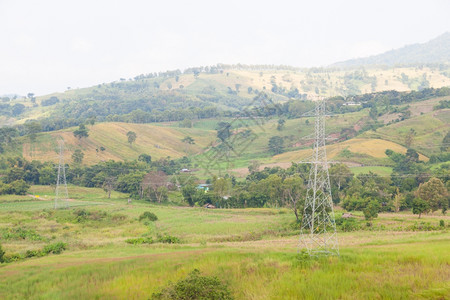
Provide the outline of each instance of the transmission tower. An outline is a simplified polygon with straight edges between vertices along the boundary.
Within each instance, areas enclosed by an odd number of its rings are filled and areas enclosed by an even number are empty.
[[[68,193],[66,179],[64,159],[64,144],[61,139],[59,142],[59,163],[57,175],[57,180],[55,194],[54,209],[63,208],[69,208],[68,201]]]
[[[326,151],[325,120],[325,100],[317,100],[315,109],[309,116],[315,116],[314,148],[312,158],[310,162],[311,166],[308,183],[300,235],[300,246],[305,248],[310,255],[339,255],[339,251],[331,192]]]

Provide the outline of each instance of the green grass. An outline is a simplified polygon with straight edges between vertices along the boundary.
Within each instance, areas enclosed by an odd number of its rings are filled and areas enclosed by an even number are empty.
[[[4,267],[0,269],[0,295],[5,298],[50,299],[109,299],[113,298],[146,299],[170,281],[175,281],[184,277],[195,268],[206,274],[218,276],[222,280],[228,283],[236,299],[379,299],[444,298],[450,291],[447,279],[450,273],[447,266],[450,258],[448,252],[449,240],[429,238],[424,240],[430,245],[424,248],[422,243],[401,243],[374,246],[342,247],[340,257],[304,260],[300,260],[294,248],[288,251],[281,251],[274,248],[267,250],[251,250],[234,247],[221,248],[213,247],[191,247],[187,246],[166,248],[152,247],[111,247],[86,251],[67,252],[61,255],[29,260]],[[6,285],[4,274],[8,274]]]
[[[0,196],[0,229],[17,228],[35,232],[42,239],[9,239],[0,241],[7,254],[38,250],[49,244],[64,242],[69,248],[61,254],[29,259],[0,265],[0,299],[145,299],[172,281],[178,281],[196,268],[206,275],[213,275],[228,283],[235,299],[411,299],[424,298],[443,299],[450,291],[448,286],[450,255],[450,236],[447,230],[439,227],[439,220],[443,219],[449,225],[450,218],[437,213],[423,216],[420,220],[409,212],[393,213],[381,213],[368,228],[360,212],[353,213],[362,230],[351,232],[339,232],[340,257],[304,260],[298,257],[298,229],[292,226],[295,217],[288,209],[205,209],[151,204],[145,201],[134,200],[130,206],[126,204],[126,195],[114,192],[111,199],[107,199],[104,190],[69,186],[69,193],[76,203],[85,206],[73,206],[67,210],[56,210],[35,206],[35,202],[52,203],[52,201],[21,198],[15,202],[12,196]],[[153,244],[131,245],[124,241],[129,238],[148,237],[155,238],[159,235],[171,235],[181,239],[181,244]],[[52,187],[32,186],[33,193],[50,198],[54,195]],[[139,221],[139,216],[146,211],[150,211],[159,217],[155,222]],[[85,209],[92,216],[80,221],[76,218],[78,209]],[[431,231],[411,231],[414,226],[426,223]],[[342,211],[338,209],[336,215],[340,216]]]
[[[381,176],[388,176],[392,173],[392,169],[391,167],[375,166],[366,167],[362,166],[363,167],[353,167],[349,169],[356,175],[362,174],[366,174],[370,172],[372,172]]]

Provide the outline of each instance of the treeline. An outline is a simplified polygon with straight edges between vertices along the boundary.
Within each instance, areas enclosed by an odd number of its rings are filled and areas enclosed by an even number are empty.
[[[90,166],[83,166],[78,163],[74,163],[70,165],[66,165],[66,179],[69,184],[87,187],[98,187],[103,188],[109,193],[114,190],[130,194],[131,197],[150,198],[148,189],[143,182],[146,175],[152,172],[162,172],[164,175],[164,184],[160,187],[164,187],[164,198],[167,199],[167,192],[169,188],[176,187],[177,183],[169,180],[167,176],[179,173],[181,169],[190,167],[191,161],[186,157],[176,160],[172,160],[168,158],[162,158],[153,162],[150,155],[146,154],[141,154],[137,160],[123,162],[109,161],[103,162]],[[0,171],[2,175],[0,185],[0,193],[15,194],[25,194],[30,186],[35,184],[46,185],[55,185],[57,178],[57,167],[54,163],[35,161],[30,162],[20,157],[14,158],[0,158]],[[181,180],[184,175],[179,175],[176,179]]]
[[[450,164],[444,164],[438,169],[431,170],[428,164],[419,161],[417,152],[410,148],[405,155],[388,150],[387,154],[395,164],[394,170],[391,176],[380,176],[371,172],[354,176],[348,167],[342,164],[335,164],[329,168],[332,198],[334,203],[338,203],[347,211],[362,210],[368,219],[375,217],[380,212],[397,212],[403,210],[412,209],[414,213],[420,214],[441,209],[444,214],[447,210],[450,200],[448,190],[450,185],[449,176]],[[249,167],[250,173],[244,181],[236,181],[234,177],[226,175],[220,178],[214,177],[207,181],[210,185],[208,193],[193,186],[185,186],[182,191],[185,200],[191,205],[204,205],[208,203],[220,207],[236,208],[251,207],[288,207],[293,210],[298,220],[301,215],[306,194],[309,171],[309,164],[293,164],[289,169],[273,168],[267,168],[258,172],[258,165]]]

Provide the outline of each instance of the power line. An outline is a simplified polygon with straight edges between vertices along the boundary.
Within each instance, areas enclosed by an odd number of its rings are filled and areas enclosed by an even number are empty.
[[[63,208],[69,208],[68,201],[68,192],[67,188],[65,168],[64,159],[64,144],[63,140],[59,140],[59,162],[57,178],[57,182],[55,192],[55,196],[54,209]]]
[[[315,117],[315,129],[314,150],[309,175],[308,186],[300,233],[300,242],[306,249],[309,255],[339,255],[339,251],[331,191],[325,143],[325,100],[320,100],[316,102],[314,115]]]

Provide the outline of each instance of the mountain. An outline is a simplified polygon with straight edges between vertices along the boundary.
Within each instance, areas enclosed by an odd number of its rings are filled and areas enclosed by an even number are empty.
[[[358,58],[336,63],[331,66],[335,67],[350,67],[374,65],[385,65],[389,66],[400,65],[427,64],[433,64],[450,63],[450,32],[446,32],[436,38],[425,43],[409,45],[402,48],[389,51],[381,54],[363,58]]]

